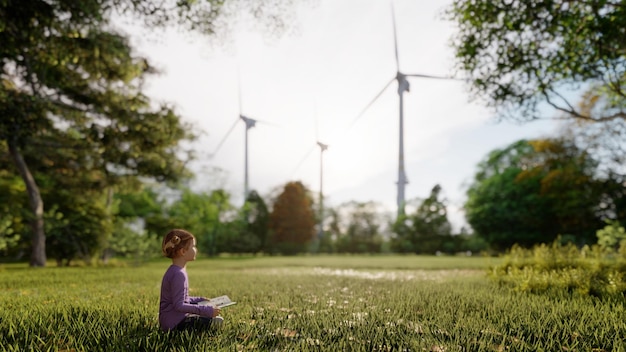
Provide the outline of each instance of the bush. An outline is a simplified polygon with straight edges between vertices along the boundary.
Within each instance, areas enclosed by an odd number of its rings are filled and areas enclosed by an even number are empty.
[[[504,257],[500,265],[491,268],[491,277],[503,285],[511,286],[516,290],[537,293],[556,292],[561,293],[588,295],[602,298],[623,297],[626,292],[626,241],[623,241],[617,250],[596,245],[579,248],[572,243],[562,244],[559,238],[550,245],[542,244],[529,249],[525,249],[515,244]]]
[[[598,239],[598,243],[601,247],[608,248],[618,248],[618,247],[622,241],[626,240],[626,230],[622,227],[618,221],[607,221],[607,226],[597,231],[596,235]]]

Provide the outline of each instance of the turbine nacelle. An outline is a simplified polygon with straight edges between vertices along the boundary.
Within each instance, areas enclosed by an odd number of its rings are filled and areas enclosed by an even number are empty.
[[[407,75],[404,74],[398,71],[396,77],[396,78],[398,82],[398,94],[403,94],[403,92],[409,92],[410,90],[410,85],[407,79]]]
[[[255,127],[257,120],[255,120],[251,118],[249,118],[243,115],[238,116],[244,121],[246,126],[246,130]]]

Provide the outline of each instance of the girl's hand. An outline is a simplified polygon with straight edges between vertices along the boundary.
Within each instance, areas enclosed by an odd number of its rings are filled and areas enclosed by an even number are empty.
[[[221,312],[221,309],[215,306],[213,306],[213,313],[212,318],[219,316]]]

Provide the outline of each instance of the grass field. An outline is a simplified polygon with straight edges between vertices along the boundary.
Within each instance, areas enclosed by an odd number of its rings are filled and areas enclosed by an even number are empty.
[[[484,276],[492,258],[394,256],[309,256],[305,257],[276,257],[201,259],[188,264],[191,294],[202,296],[228,295],[239,304],[223,309],[225,323],[221,330],[197,333],[161,333],[157,321],[160,280],[169,263],[165,258],[136,267],[83,267],[30,269],[23,264],[0,265],[0,351],[626,351],[626,313],[623,300],[601,301],[586,297],[542,296],[515,292],[499,287]]]

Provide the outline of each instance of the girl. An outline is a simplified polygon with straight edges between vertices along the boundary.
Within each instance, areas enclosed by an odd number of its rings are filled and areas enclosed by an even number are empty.
[[[207,300],[203,297],[188,296],[188,277],[185,269],[187,262],[195,260],[197,252],[195,237],[187,231],[179,229],[174,229],[165,236],[162,243],[162,251],[165,256],[172,259],[172,265],[168,268],[163,277],[161,286],[159,316],[159,324],[162,330],[166,331],[177,330],[182,330],[193,327],[204,328],[214,325],[220,325],[223,321],[219,308],[207,305],[199,305],[197,304]]]

